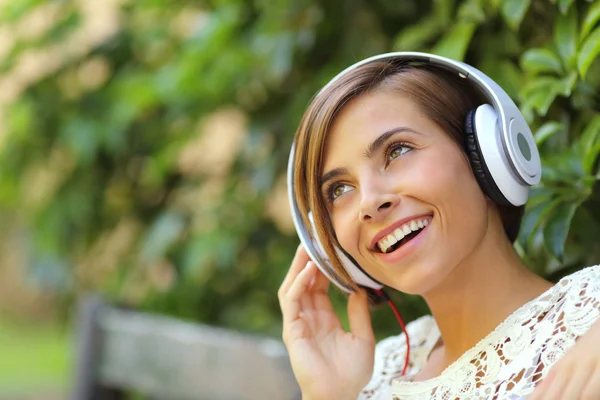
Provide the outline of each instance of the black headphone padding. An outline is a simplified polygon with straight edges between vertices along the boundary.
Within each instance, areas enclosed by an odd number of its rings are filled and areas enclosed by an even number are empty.
[[[465,149],[471,165],[472,170],[480,186],[485,194],[498,205],[511,205],[511,204],[500,191],[492,178],[485,161],[475,134],[475,115],[476,109],[475,109],[468,112],[465,123]]]

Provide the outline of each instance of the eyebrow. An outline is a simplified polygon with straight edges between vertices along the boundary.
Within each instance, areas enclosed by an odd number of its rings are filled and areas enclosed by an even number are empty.
[[[408,131],[419,134],[419,132],[407,127],[398,127],[387,131],[383,133],[370,144],[366,150],[365,154],[368,158],[372,158],[374,153],[378,151],[386,142],[390,137],[396,134],[403,132]],[[328,181],[334,178],[348,173],[348,168],[336,168],[329,171],[322,176],[320,180],[320,186],[324,185]]]
[[[336,168],[334,169],[329,171],[322,176],[320,182],[320,186],[322,186],[328,181],[334,178],[348,173],[348,169],[346,168]]]
[[[374,153],[376,153],[385,143],[390,137],[398,133],[408,131],[418,133],[412,129],[405,127],[398,127],[387,131],[382,134],[369,145],[365,153],[368,158],[372,158]]]

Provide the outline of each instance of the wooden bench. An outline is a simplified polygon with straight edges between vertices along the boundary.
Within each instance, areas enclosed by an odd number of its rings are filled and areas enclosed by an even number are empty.
[[[287,352],[281,341],[268,338],[262,338],[224,329],[190,323],[172,318],[140,312],[109,307],[95,296],[82,303],[78,312],[75,376],[73,400],[100,400],[125,399],[126,393],[142,394],[143,398],[178,400],[196,399],[225,400],[301,400],[301,395],[290,366]]]

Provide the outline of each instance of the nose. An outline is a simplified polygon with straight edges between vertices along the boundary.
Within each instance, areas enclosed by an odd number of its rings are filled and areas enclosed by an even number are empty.
[[[385,218],[400,202],[400,196],[389,191],[384,191],[373,188],[363,188],[359,214],[359,220],[362,222],[374,222]]]

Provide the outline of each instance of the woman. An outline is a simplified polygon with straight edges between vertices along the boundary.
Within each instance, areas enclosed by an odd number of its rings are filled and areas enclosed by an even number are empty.
[[[319,270],[301,245],[279,292],[284,321],[283,335],[304,400],[339,399],[450,399],[463,398],[510,399],[525,398],[535,391],[532,398],[556,399],[600,398],[598,358],[588,345],[599,343],[600,267],[587,268],[553,285],[528,270],[511,246],[518,233],[523,207],[499,198],[480,177],[480,154],[468,155],[472,150],[465,135],[477,124],[471,112],[489,100],[461,75],[433,63],[411,63],[401,54],[390,54],[346,70],[316,96],[305,113],[295,139],[293,195],[307,227],[314,218],[314,239],[319,239],[330,265]],[[368,309],[368,297],[376,297],[371,289],[359,288],[341,257],[346,254],[373,281],[403,292],[423,296],[432,313],[407,325],[411,356],[406,366],[407,343],[404,336],[391,337],[375,345]],[[345,332],[334,312],[326,292],[330,283],[325,274],[341,287],[353,292],[347,301],[351,332]]]

